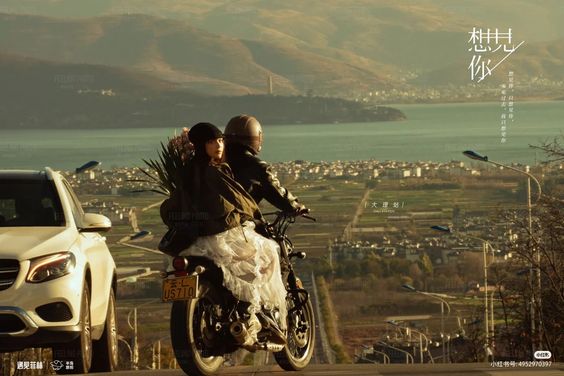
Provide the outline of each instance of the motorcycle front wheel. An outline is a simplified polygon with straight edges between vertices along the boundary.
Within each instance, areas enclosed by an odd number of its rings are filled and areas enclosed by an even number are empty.
[[[186,301],[174,301],[171,312],[170,326],[171,340],[176,359],[178,363],[184,372],[189,375],[202,376],[209,376],[215,374],[224,362],[223,356],[214,355],[213,348],[208,347],[210,346],[209,333],[213,332],[212,321],[212,316],[214,301],[213,287],[203,283],[199,286],[199,298]]]
[[[301,308],[290,314],[290,310],[294,307],[293,300],[288,300],[287,337],[287,344],[283,350],[278,352],[274,353],[275,360],[282,369],[289,371],[298,371],[304,369],[309,363],[313,354],[315,341],[315,319],[311,302],[309,299]]]

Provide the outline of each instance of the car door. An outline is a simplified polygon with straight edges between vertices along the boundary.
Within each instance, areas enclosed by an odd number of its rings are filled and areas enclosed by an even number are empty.
[[[103,236],[94,232],[79,232],[79,243],[81,251],[83,252],[90,266],[92,288],[91,289],[91,301],[92,325],[98,325],[104,321],[107,308],[107,299],[109,295],[109,290],[113,273],[113,268],[114,264],[106,244]],[[83,222],[84,212],[80,202],[68,182],[63,179],[63,185],[70,204],[74,219],[77,227],[83,226]]]

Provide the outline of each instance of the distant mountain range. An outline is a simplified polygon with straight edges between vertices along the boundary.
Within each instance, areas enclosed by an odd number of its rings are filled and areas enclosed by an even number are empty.
[[[194,1],[160,0],[2,0],[0,8],[0,33],[0,52],[61,63],[102,65],[147,74],[141,81],[160,80],[177,89],[186,89],[194,93],[218,95],[267,94],[271,81],[274,94],[283,95],[317,95],[356,98],[369,92],[470,84],[468,68],[472,55],[468,50],[469,31],[474,27],[504,31],[511,27],[515,43],[525,41],[524,45],[503,63],[485,85],[495,85],[504,80],[508,70],[513,70],[518,79],[529,82],[540,79],[564,81],[564,9],[561,0],[475,0],[471,2],[442,0],[308,0],[307,5],[301,0],[200,0]]]
[[[260,42],[236,39],[217,35],[192,27],[186,22],[162,19],[143,15],[124,15],[75,20],[66,20],[43,17],[0,14],[0,49],[7,52],[41,59],[71,63],[99,64],[127,68],[148,73],[192,90],[204,93],[234,95],[267,93],[268,78],[272,79],[274,91],[279,94],[294,94],[312,91],[337,94],[352,87],[365,88],[391,88],[391,81],[380,77],[376,73],[336,60],[290,46],[281,46]]]
[[[474,27],[512,29],[515,42],[524,40],[526,44],[499,68],[512,68],[520,78],[541,77],[556,81],[562,80],[564,57],[561,46],[564,39],[564,8],[559,0],[512,0],[460,2],[445,0],[308,0],[306,7],[302,0],[206,0],[190,1],[158,0],[4,0],[0,8],[0,31],[0,49],[5,52],[48,60],[124,67],[147,73],[201,93],[235,95],[266,93],[268,78],[272,80],[275,93],[286,95],[308,93],[351,97],[356,93],[414,86],[431,86],[469,83],[467,68],[472,56],[468,49],[468,33]]]
[[[77,20],[88,23],[105,23],[100,20],[94,21],[88,17],[143,14],[178,21],[186,25],[231,39],[262,42],[270,46],[293,48],[329,59],[328,63],[337,61],[393,80],[406,77],[408,71],[423,74],[450,66],[467,58],[466,42],[473,27],[506,30],[511,27],[515,40],[525,40],[527,45],[564,39],[564,9],[561,0],[482,0],[465,1],[437,0],[308,0],[306,6],[302,0],[199,0],[195,1],[161,0],[2,0],[0,10],[8,13],[42,15]],[[286,64],[284,73],[290,71],[296,76],[304,73]],[[141,22],[149,29],[153,29],[146,20]],[[136,35],[140,38],[147,35],[142,32]],[[181,32],[184,26],[175,27]],[[523,70],[522,75],[530,74]]]
[[[134,95],[145,95],[149,93],[160,93],[178,90],[178,86],[170,82],[158,78],[152,75],[137,72],[123,68],[89,64],[73,64],[43,60],[12,54],[0,53],[0,76],[2,84],[0,88],[0,93],[9,97],[10,93],[42,96],[55,91],[68,92],[77,92],[81,90],[102,90],[113,89],[121,94]]]
[[[499,66],[486,83],[486,92],[507,79],[507,71],[513,71],[525,97],[530,82],[549,82],[552,97],[561,96],[564,73],[564,11],[561,0],[511,0],[459,2],[448,0],[281,0],[201,0],[195,1],[151,0],[3,0],[0,6],[0,128],[144,127],[175,126],[206,120],[222,124],[236,113],[251,112],[270,124],[399,120],[406,118],[401,112],[390,108],[372,106],[367,103],[319,97],[359,98],[371,92],[390,93],[399,98],[413,89],[444,87],[451,91],[470,83],[468,68],[472,55],[468,41],[471,28],[512,29],[514,45],[524,40],[525,44]],[[542,89],[534,89],[529,95],[543,97]]]
[[[248,113],[255,115],[266,124],[354,122],[365,121],[401,120],[406,118],[401,111],[386,107],[377,107],[343,99],[295,96],[261,95],[226,96],[210,96],[188,90],[180,85],[172,84],[148,74],[135,72],[127,69],[99,65],[59,63],[14,55],[0,54],[0,129],[91,128],[176,127],[182,124],[190,125],[200,121],[210,121],[222,125],[235,114]]]

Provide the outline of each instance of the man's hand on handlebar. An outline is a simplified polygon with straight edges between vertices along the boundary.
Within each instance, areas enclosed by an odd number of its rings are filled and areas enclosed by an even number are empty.
[[[310,209],[306,208],[305,205],[302,205],[296,209],[295,210],[294,214],[297,216],[302,216],[309,213],[310,211]]]

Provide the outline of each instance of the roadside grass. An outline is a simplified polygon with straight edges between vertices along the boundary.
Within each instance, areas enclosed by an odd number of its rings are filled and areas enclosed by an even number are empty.
[[[352,363],[351,359],[344,346],[340,337],[337,323],[339,319],[334,309],[332,299],[327,285],[323,277],[317,277],[316,281],[319,294],[319,302],[325,325],[326,334],[330,345],[335,354],[337,363]]]

